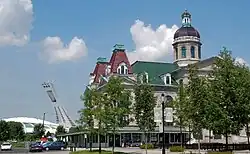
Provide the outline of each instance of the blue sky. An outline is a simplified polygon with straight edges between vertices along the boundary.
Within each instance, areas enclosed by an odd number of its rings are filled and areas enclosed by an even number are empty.
[[[47,112],[47,120],[54,121],[54,113],[50,102],[40,84],[48,80],[56,80],[55,85],[62,104],[65,106],[72,118],[78,119],[77,111],[84,106],[79,97],[84,90],[89,78],[89,74],[94,68],[97,57],[105,57],[110,58],[112,46],[117,43],[123,43],[128,51],[138,51],[138,54],[131,54],[130,56],[138,56],[142,60],[150,60],[171,62],[172,58],[171,51],[171,39],[166,42],[168,46],[157,50],[157,56],[152,58],[143,56],[141,51],[143,47],[148,46],[152,35],[157,39],[160,45],[162,41],[160,33],[167,29],[171,29],[173,25],[181,26],[180,14],[186,9],[192,14],[192,24],[200,32],[203,45],[202,50],[202,57],[206,58],[217,54],[222,46],[226,46],[233,51],[234,56],[241,57],[248,62],[250,62],[248,47],[250,31],[249,26],[250,22],[248,9],[250,5],[250,0],[232,1],[221,0],[219,1],[177,0],[173,1],[167,0],[150,1],[140,0],[130,0],[124,1],[110,0],[106,1],[88,0],[34,0],[28,5],[33,7],[28,12],[23,11],[24,5],[16,6],[14,2],[18,2],[21,0],[14,0],[10,3],[9,0],[1,0],[0,5],[5,9],[0,18],[0,45],[1,50],[0,63],[0,106],[0,117],[24,116],[42,118],[43,112]],[[76,36],[77,48],[69,49],[65,46],[58,49],[58,42],[67,45]],[[152,33],[162,24],[168,26],[156,35]],[[146,32],[140,40],[135,41],[145,28],[151,30],[151,35]],[[71,55],[58,57],[57,53],[62,53],[67,51],[72,53]],[[30,35],[30,40],[28,41],[19,37],[18,36]],[[165,37],[174,35],[170,32],[161,35]],[[136,27],[136,20],[140,20],[141,26]],[[23,43],[18,43],[12,40],[15,38]],[[13,36],[6,40],[6,36]],[[74,50],[79,51],[74,55]],[[54,39],[48,39],[48,35]],[[49,58],[55,60],[49,62]],[[51,43],[46,45],[45,41]],[[15,9],[9,9],[14,7],[18,7]],[[54,53],[55,49],[59,51]]]

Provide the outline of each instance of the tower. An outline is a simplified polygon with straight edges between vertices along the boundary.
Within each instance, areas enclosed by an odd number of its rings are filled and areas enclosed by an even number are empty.
[[[182,17],[182,26],[175,32],[174,37],[173,47],[174,51],[174,62],[176,63],[181,67],[186,66],[189,64],[195,63],[201,60],[201,47],[202,43],[200,41],[200,35],[198,31],[192,26],[191,21],[191,15],[186,9],[183,14],[182,12],[181,19]]]
[[[76,125],[75,123],[68,114],[65,108],[59,104],[59,100],[57,95],[56,92],[54,85],[54,80],[53,82],[49,81],[43,83],[42,86],[48,95],[50,100],[51,100],[54,110],[56,118],[56,123],[61,125],[68,129],[71,127],[77,126]]]

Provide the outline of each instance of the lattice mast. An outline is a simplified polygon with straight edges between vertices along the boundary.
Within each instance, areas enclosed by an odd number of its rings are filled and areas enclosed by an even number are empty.
[[[56,123],[57,123],[64,126],[65,128],[69,128],[75,126],[75,123],[67,113],[66,109],[59,104],[59,99],[55,89],[54,84],[55,81],[47,81],[49,82],[44,82],[42,85],[49,97],[52,103],[52,107],[53,106],[56,118]]]

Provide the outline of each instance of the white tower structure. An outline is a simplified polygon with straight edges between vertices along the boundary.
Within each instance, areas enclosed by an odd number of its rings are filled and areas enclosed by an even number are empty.
[[[50,99],[56,116],[56,123],[63,126],[67,129],[70,129],[68,128],[76,126],[75,122],[74,122],[68,114],[65,108],[59,103],[60,101],[55,89],[54,84],[55,81],[54,81],[43,82],[42,87],[44,88]]]

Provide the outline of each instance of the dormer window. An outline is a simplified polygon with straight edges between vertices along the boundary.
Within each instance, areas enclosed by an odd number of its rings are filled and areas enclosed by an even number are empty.
[[[110,74],[111,70],[111,66],[109,65],[107,65],[105,73],[106,75]]]
[[[165,86],[166,85],[171,85],[172,81],[171,76],[171,74],[167,73],[169,74],[165,74],[163,78]]]
[[[148,74],[149,73],[146,72],[142,73],[139,77],[140,83],[148,83]]]
[[[117,69],[117,73],[120,74],[128,74],[128,69],[125,63],[122,63],[122,65],[121,63]]]

